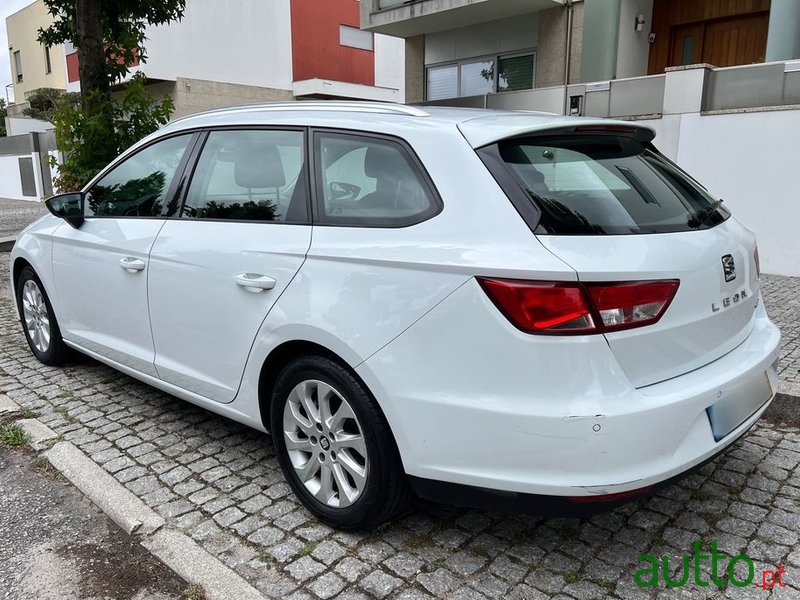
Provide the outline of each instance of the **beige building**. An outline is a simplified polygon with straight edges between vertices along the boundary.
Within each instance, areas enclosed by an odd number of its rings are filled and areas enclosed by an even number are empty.
[[[52,88],[65,90],[67,81],[66,66],[63,46],[45,47],[31,33],[47,27],[52,23],[52,18],[48,13],[43,1],[39,0],[7,17],[8,43],[15,103],[24,103],[32,92],[40,88]]]

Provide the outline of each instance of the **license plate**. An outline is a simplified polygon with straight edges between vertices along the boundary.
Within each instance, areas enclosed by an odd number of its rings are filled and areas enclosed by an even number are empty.
[[[772,398],[774,391],[766,371],[760,377],[756,377],[740,383],[734,387],[726,389],[721,399],[716,403],[706,409],[711,426],[715,441],[720,441],[761,408],[766,402]]]

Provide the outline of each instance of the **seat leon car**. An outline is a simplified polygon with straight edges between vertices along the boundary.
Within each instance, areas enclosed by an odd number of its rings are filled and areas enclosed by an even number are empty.
[[[125,152],[78,192],[49,199],[51,213],[24,230],[12,252],[12,283],[25,336],[35,357],[57,366],[75,349],[179,398],[271,434],[286,479],[305,506],[325,522],[341,528],[369,528],[396,515],[412,493],[458,503],[492,497],[535,503],[560,498],[595,502],[641,492],[702,464],[743,435],[765,411],[774,394],[779,333],[766,314],[760,290],[755,236],[703,187],[655,149],[653,129],[630,122],[560,117],[548,114],[358,103],[297,102],[221,109],[178,119]]]

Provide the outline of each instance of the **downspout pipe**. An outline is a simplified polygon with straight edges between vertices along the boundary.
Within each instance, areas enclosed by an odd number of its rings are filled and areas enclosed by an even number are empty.
[[[564,115],[569,115],[569,102],[568,87],[570,82],[571,60],[572,37],[573,21],[573,0],[565,0],[565,5],[567,12],[565,44],[565,61],[564,84],[565,89],[564,106]]]

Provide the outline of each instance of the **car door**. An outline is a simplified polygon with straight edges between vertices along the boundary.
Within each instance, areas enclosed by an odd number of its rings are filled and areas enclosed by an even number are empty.
[[[153,340],[150,331],[147,296],[148,261],[150,249],[166,219],[162,214],[175,192],[176,173],[183,165],[194,135],[187,133],[166,138],[148,145],[125,158],[100,177],[87,191],[84,209],[86,220],[78,230],[64,223],[53,234],[53,269],[59,321],[64,339],[86,349],[143,373],[156,377]]]
[[[311,241],[305,132],[301,129],[264,129],[213,130],[206,134],[178,218],[169,220],[160,231],[150,256],[149,301],[156,355],[155,364],[160,377],[165,381],[215,401],[226,403],[234,400],[241,381],[243,370],[257,331],[270,310],[302,265]]]

